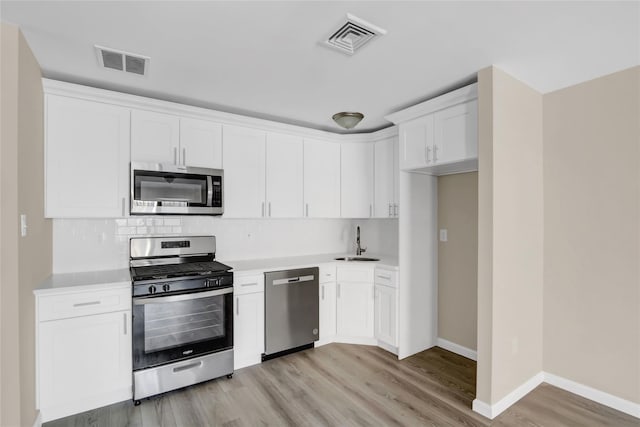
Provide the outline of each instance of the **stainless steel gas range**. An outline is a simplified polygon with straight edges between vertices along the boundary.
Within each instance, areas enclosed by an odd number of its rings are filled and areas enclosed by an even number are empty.
[[[233,371],[233,276],[231,268],[215,260],[216,246],[215,236],[199,236],[195,237],[166,237],[134,238],[130,239],[130,268],[132,280],[133,304],[133,356],[134,402],[139,405],[141,399],[226,375],[231,378]]]

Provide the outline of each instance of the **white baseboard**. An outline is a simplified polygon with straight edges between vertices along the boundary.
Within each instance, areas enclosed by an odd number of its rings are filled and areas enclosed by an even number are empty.
[[[34,421],[33,426],[34,427],[42,427],[42,418],[41,413],[38,409],[37,414],[37,415]]]
[[[496,403],[492,405],[490,405],[477,399],[473,400],[472,408],[474,411],[492,420],[534,389],[544,381],[544,372],[540,372],[519,386]]]
[[[395,347],[382,341],[377,340],[377,346],[397,356],[398,354],[398,352],[397,347]]]
[[[544,372],[544,381],[549,384],[583,397],[640,419],[640,404],[632,402],[610,394],[579,383],[573,381],[556,375]]]
[[[477,359],[477,352],[465,347],[442,338],[437,338],[436,345],[444,349],[460,355],[469,359],[476,361]]]

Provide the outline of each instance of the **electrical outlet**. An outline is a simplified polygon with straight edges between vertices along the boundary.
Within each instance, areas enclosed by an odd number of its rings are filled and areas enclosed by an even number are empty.
[[[22,237],[26,237],[27,235],[27,218],[26,214],[21,214],[20,217],[20,225],[21,235]]]
[[[447,229],[440,229],[439,234],[440,234],[439,239],[442,242],[447,242],[448,240],[448,234]]]

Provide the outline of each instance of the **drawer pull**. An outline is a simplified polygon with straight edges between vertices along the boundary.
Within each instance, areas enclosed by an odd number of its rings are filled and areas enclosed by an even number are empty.
[[[252,282],[254,283],[247,283],[239,285],[242,287],[251,286],[256,286],[259,284],[256,282]]]
[[[77,303],[73,304],[73,307],[79,307],[95,305],[98,305],[102,302],[98,301],[90,301],[92,302]]]
[[[127,313],[123,313],[123,317],[124,323],[123,321],[124,327],[124,335],[127,335]]]
[[[378,275],[377,276],[377,277],[383,279],[387,280],[391,280],[391,277],[390,276]]]
[[[176,373],[187,370],[200,367],[203,365],[203,362],[201,361],[198,362],[173,368],[173,372]]]

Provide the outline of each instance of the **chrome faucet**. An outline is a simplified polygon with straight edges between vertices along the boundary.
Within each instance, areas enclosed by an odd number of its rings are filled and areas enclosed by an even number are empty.
[[[360,242],[360,228],[361,227],[357,226],[356,246],[356,255],[362,255],[366,250],[366,248],[362,248]]]

